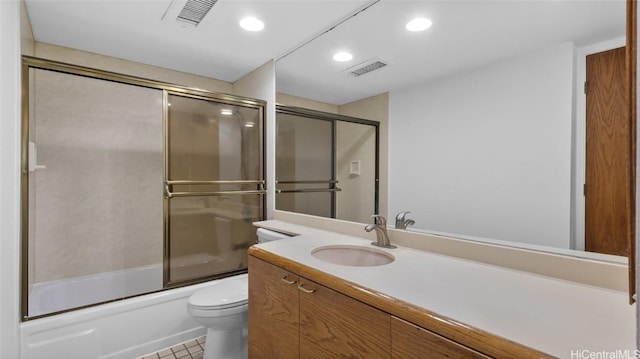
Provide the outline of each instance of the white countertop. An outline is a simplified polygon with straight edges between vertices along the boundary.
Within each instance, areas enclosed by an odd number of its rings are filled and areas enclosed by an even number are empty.
[[[311,256],[311,250],[320,246],[345,244],[371,247],[370,240],[272,220],[255,223],[260,227],[300,235],[295,237],[256,245],[261,249],[389,296],[426,309],[443,316],[560,358],[572,358],[571,351],[609,352],[628,349],[632,358],[635,348],[635,305],[629,305],[627,293],[557,279],[413,249],[401,247],[394,249],[377,248],[392,254],[396,259],[390,264],[374,267],[358,267],[337,265],[324,262]]]

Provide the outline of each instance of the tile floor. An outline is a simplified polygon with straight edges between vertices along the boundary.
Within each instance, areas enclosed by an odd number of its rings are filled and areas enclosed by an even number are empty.
[[[204,336],[182,343],[155,353],[150,354],[137,358],[140,359],[202,359],[206,337]]]

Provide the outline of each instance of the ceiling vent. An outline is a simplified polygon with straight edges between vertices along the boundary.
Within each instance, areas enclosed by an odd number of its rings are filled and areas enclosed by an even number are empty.
[[[177,17],[178,21],[195,27],[199,24],[215,4],[218,0],[188,0],[182,9]]]
[[[389,65],[389,62],[379,59],[371,59],[342,71],[349,76],[354,77],[358,77],[379,69],[383,68]]]

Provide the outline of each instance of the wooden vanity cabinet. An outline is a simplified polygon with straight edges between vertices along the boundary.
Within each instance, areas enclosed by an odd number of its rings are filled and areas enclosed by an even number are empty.
[[[333,290],[261,260],[250,256],[249,261],[249,358],[315,358],[338,357],[361,358],[390,358],[390,316],[386,313]]]
[[[391,323],[392,349],[391,347],[392,359],[417,359],[428,358],[432,359],[455,358],[488,359],[489,357],[432,332],[405,321],[396,317],[392,316]]]
[[[431,359],[448,358],[499,358],[503,359],[554,358],[550,355],[438,315],[427,308],[417,307],[333,276],[256,247],[250,247],[249,255],[249,358],[392,358],[396,359],[427,358]]]
[[[490,357],[429,330],[423,328],[344,294],[251,255],[249,259],[249,358],[364,358],[368,359],[387,358],[399,359],[424,358],[434,359],[455,358],[485,359]],[[496,351],[498,357],[512,358],[547,357],[530,355],[525,352],[512,352]]]
[[[249,295],[248,326],[249,336],[248,345],[250,358],[299,358],[299,291],[297,287],[299,279],[298,275],[250,256],[249,261]]]

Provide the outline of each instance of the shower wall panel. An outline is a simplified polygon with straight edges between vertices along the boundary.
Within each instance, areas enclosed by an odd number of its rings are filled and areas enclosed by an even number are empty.
[[[47,167],[31,173],[30,180],[34,188],[35,218],[29,223],[36,237],[31,244],[34,282],[41,282],[137,267],[162,262],[163,213],[162,180],[163,161],[162,142],[162,91],[50,71],[31,69],[35,87],[32,112],[31,141],[36,144],[39,164]]]

